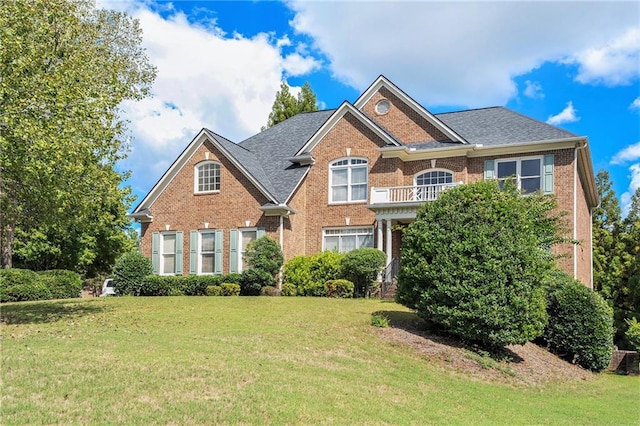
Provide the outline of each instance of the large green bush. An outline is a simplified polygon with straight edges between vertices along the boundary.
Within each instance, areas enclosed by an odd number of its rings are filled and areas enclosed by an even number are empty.
[[[325,290],[324,283],[328,281],[342,278],[340,267],[340,263],[344,255],[339,253],[329,251],[325,251],[309,256],[297,256],[289,260],[284,267],[284,281],[289,284],[295,286],[295,294],[302,296],[325,296]]]
[[[15,302],[24,301],[45,300],[52,299],[52,295],[50,290],[45,281],[35,272],[29,270],[15,269],[0,269],[0,302]]]
[[[561,217],[552,215],[556,205],[555,198],[538,194],[522,196],[514,186],[507,183],[502,191],[496,181],[481,181],[476,183],[459,186],[443,193],[440,198],[421,207],[415,220],[405,231],[396,298],[399,302],[416,310],[419,316],[466,340],[478,342],[489,348],[497,348],[512,344],[523,344],[541,334],[547,320],[543,279],[554,264],[549,246],[562,240],[560,233],[562,229]]]
[[[49,288],[53,299],[77,298],[81,296],[82,288],[82,280],[79,274],[75,272],[66,270],[52,270],[39,272],[38,274],[43,281]]]
[[[247,263],[251,269],[255,269],[263,271],[274,277],[279,273],[283,263],[283,255],[280,247],[276,241],[266,235],[251,242],[247,248],[245,255]]]
[[[344,278],[354,283],[354,295],[361,297],[369,297],[374,293],[376,281],[380,272],[385,267],[386,256],[384,252],[374,248],[359,248],[351,251],[345,254],[340,263],[341,273]]]
[[[135,251],[126,253],[116,260],[113,271],[113,279],[115,291],[122,295],[140,295],[142,283],[144,278],[152,273],[152,265],[151,260],[140,253]]]
[[[613,338],[614,334],[612,309],[599,294],[587,288],[578,281],[570,279],[559,285],[550,287],[547,296],[547,309],[549,317],[548,323],[544,330],[543,338],[550,350],[555,353],[590,370],[601,371],[610,364],[613,350]]]

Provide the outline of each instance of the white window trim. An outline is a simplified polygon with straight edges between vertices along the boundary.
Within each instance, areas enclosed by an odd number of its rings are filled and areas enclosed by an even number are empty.
[[[160,236],[159,241],[158,253],[159,257],[159,267],[158,274],[164,276],[174,276],[176,275],[175,271],[175,267],[177,259],[177,232],[163,232],[158,235]],[[164,262],[165,258],[164,247],[164,238],[169,235],[174,235],[174,250],[173,254],[174,258],[174,272],[168,273],[164,273]]]
[[[215,275],[215,272],[211,272],[203,273],[202,270],[203,261],[202,256],[202,234],[209,234],[213,235],[214,241],[214,249],[211,253],[213,256],[214,262],[213,267],[213,271],[216,270],[215,266],[215,261],[216,249],[215,245],[216,241],[216,229],[209,229],[203,230],[198,231],[197,254],[198,258],[197,263],[197,275]]]
[[[351,157],[344,157],[331,160],[328,167],[329,172],[328,175],[328,204],[336,205],[345,204],[367,203],[368,201],[369,181],[368,183],[369,175],[369,159],[365,157],[349,156]],[[367,187],[365,193],[365,198],[362,200],[351,200],[352,191],[351,170],[354,167],[366,167],[366,183]],[[333,171],[338,169],[347,169],[347,200],[343,201],[333,201]],[[362,160],[366,161],[366,164],[353,165],[349,164],[345,166],[332,166],[333,163],[346,160]]]
[[[243,272],[243,260],[242,241],[242,236],[243,232],[256,232],[256,240],[258,233],[258,227],[247,227],[245,228],[238,228],[238,237],[237,256],[238,260],[237,271],[239,273]]]
[[[222,176],[221,177],[222,168],[221,163],[216,161],[208,160],[200,162],[194,166],[194,194],[204,194],[219,193],[220,189],[215,190],[201,191],[198,190],[199,186],[199,175],[200,167],[211,164],[218,165],[219,179],[218,185],[220,188],[221,184]]]
[[[523,160],[532,160],[536,159],[539,160],[540,164],[538,179],[539,179],[539,186],[538,190],[543,191],[544,168],[544,156],[527,156],[525,157],[517,157],[503,158],[495,159],[495,177],[498,181],[502,181],[507,179],[498,177],[498,167],[499,163],[512,162],[516,161],[516,172],[515,176],[518,190],[521,190],[521,164]],[[534,176],[529,177],[524,178],[530,178]]]
[[[335,234],[332,236],[339,235],[337,236],[350,235],[354,235],[358,236],[369,235],[371,236],[372,245],[369,247],[374,247],[374,237],[375,239],[374,230],[374,226],[363,225],[365,226],[358,226],[336,227],[327,227],[322,229],[322,249],[323,251],[327,250],[325,238],[327,237],[327,231],[334,230],[346,231],[360,229],[367,229],[371,232],[366,234],[362,233],[350,233],[346,232],[343,234]],[[340,246],[339,248],[338,253],[345,253],[340,251]]]
[[[442,168],[431,168],[433,169],[429,169],[423,170],[415,174],[413,178],[413,182],[414,186],[418,186],[417,181],[418,177],[424,174],[431,172],[445,172],[451,174],[452,182],[453,183],[454,176],[454,172],[450,170]]]

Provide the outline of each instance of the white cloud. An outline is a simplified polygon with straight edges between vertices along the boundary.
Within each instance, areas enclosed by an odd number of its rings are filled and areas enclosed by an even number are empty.
[[[312,71],[321,67],[321,62],[310,56],[304,57],[297,53],[294,53],[286,56],[283,65],[284,69],[288,76],[295,76],[304,75]]]
[[[619,59],[622,65],[626,34],[631,34],[628,29],[637,27],[637,5],[633,2],[349,2],[308,2],[295,0],[287,4],[296,12],[292,24],[298,32],[310,35],[329,60],[331,71],[336,78],[358,90],[364,90],[381,72],[424,105],[462,105],[470,107],[502,105],[518,94],[513,78],[523,75],[549,61],[560,61],[570,58],[582,65],[581,77],[586,75],[588,57],[578,55],[594,47],[617,46],[605,57]],[[626,75],[613,66],[598,73],[604,79],[607,72],[617,75]]]
[[[577,116],[577,111],[574,107],[572,102],[568,102],[566,107],[559,113],[551,116],[547,119],[546,123],[552,125],[562,125],[560,124],[575,122],[580,120],[580,117]]]
[[[630,109],[634,110],[640,110],[640,97],[639,97],[635,99],[629,107]]]
[[[620,198],[621,198],[622,207],[623,215],[627,215],[630,209],[631,205],[631,198],[636,191],[640,186],[640,163],[634,164],[629,167],[630,175],[629,174],[630,182],[627,192],[623,193]]]
[[[614,155],[611,161],[611,164],[622,164],[630,162],[637,160],[640,160],[640,142],[636,143],[628,146],[623,149]]]
[[[579,64],[579,72],[575,80],[581,83],[601,83],[608,86],[626,85],[640,76],[640,29],[636,27],[630,29],[621,36],[602,46],[587,48],[567,61]],[[638,15],[636,9],[636,20]]]
[[[524,95],[530,98],[535,99],[541,99],[545,97],[541,84],[538,82],[532,82],[528,79],[525,83],[526,86],[524,91]]]

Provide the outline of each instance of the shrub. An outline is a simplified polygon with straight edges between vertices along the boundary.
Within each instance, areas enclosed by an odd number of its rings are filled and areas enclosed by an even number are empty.
[[[228,273],[230,274],[220,276],[220,282],[223,283],[232,283],[239,284],[241,280],[242,276],[241,274],[237,273]]]
[[[543,338],[551,351],[585,368],[595,371],[601,371],[610,364],[613,350],[613,314],[612,310],[600,295],[587,288],[578,281],[572,280],[559,286],[551,287],[547,294],[547,309],[550,320],[544,330]]]
[[[53,298],[50,289],[37,273],[29,270],[19,269],[0,269],[0,302],[15,302],[24,301],[47,300]]]
[[[628,326],[628,328],[625,334],[626,339],[630,346],[636,351],[640,353],[640,324],[634,316],[633,318],[624,320]]]
[[[245,255],[247,262],[251,269],[255,269],[263,271],[274,277],[279,273],[283,263],[283,255],[280,247],[277,242],[268,236],[265,236],[252,241],[247,248]]]
[[[389,326],[389,322],[388,318],[384,315],[379,313],[373,313],[372,316],[371,321],[371,325],[382,328],[385,328]]]
[[[169,292],[172,287],[171,277],[160,276],[156,275],[148,275],[144,277],[140,286],[138,295],[143,296],[167,296]]]
[[[361,248],[350,251],[341,259],[340,266],[342,276],[353,282],[355,295],[362,297],[369,297],[373,294],[372,290],[379,274],[385,265],[386,257],[385,253],[375,248]]]
[[[81,296],[82,288],[82,280],[79,274],[75,272],[66,270],[52,270],[48,271],[43,271],[38,273],[40,276],[46,283],[50,290],[53,299],[77,298]]]
[[[296,296],[296,288],[294,284],[290,283],[283,283],[281,291],[281,295],[284,296]]]
[[[217,285],[211,285],[207,287],[206,291],[206,295],[209,296],[222,296],[222,287]]]
[[[354,283],[348,280],[342,279],[335,280],[330,280],[325,283],[325,292],[327,297],[340,298],[349,298],[353,297],[354,291]]]
[[[247,296],[255,296],[260,295],[262,287],[267,286],[275,286],[275,278],[267,272],[254,268],[243,271],[240,282],[240,289],[241,287],[240,295]]]
[[[222,295],[225,296],[236,296],[240,295],[241,288],[239,284],[233,283],[226,283],[226,282],[221,284]]]
[[[303,296],[324,296],[325,292],[324,283],[328,281],[342,278],[340,271],[340,262],[344,255],[335,252],[327,251],[309,256],[297,256],[288,261],[284,268],[284,278],[285,282],[292,284],[296,287],[296,294]]]
[[[113,279],[116,292],[122,295],[140,295],[141,287],[144,278],[152,273],[152,265],[151,260],[139,253],[138,251],[126,253],[116,260],[113,271]]]
[[[477,342],[493,350],[510,344],[523,344],[541,335],[547,320],[543,279],[554,264],[552,255],[548,248],[556,242],[565,241],[559,236],[562,229],[561,217],[552,215],[556,204],[554,197],[537,194],[521,195],[513,185],[505,184],[502,191],[496,181],[482,181],[459,186],[445,192],[435,201],[424,204],[419,210],[416,220],[407,227],[404,236],[396,300],[416,310],[419,316],[450,333],[472,342]]]
[[[280,294],[279,290],[274,286],[263,286],[261,290],[260,295],[265,296],[279,296]]]

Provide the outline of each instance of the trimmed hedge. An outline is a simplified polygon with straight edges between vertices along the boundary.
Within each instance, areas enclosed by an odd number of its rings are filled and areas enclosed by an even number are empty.
[[[46,282],[37,273],[30,270],[18,269],[0,269],[0,302],[17,302],[24,301],[47,300],[52,299],[52,294]]]
[[[51,270],[47,271],[38,272],[38,274],[43,280],[49,288],[53,299],[58,299],[77,298],[81,296],[82,288],[82,280],[79,274],[75,272],[66,270]]]
[[[220,289],[221,295],[232,295],[230,294],[225,294],[225,289],[231,285],[239,287],[234,281],[239,279],[240,274],[230,274],[228,275],[209,275],[199,276],[195,275],[181,276],[170,276],[148,275],[143,279],[139,289],[139,296],[174,296],[181,295],[192,296],[219,295],[217,294],[209,294],[217,292],[216,287]],[[235,290],[228,290],[227,292],[235,293]]]
[[[348,280],[342,279],[335,280],[330,280],[325,283],[325,291],[327,297],[338,298],[349,298],[353,297],[354,293],[354,283]]]
[[[558,286],[550,287],[547,294],[547,309],[549,320],[542,337],[551,351],[568,360],[593,371],[600,371],[604,369],[610,364],[613,351],[613,340],[614,334],[612,309],[599,294],[587,288],[578,281],[570,279]]]

